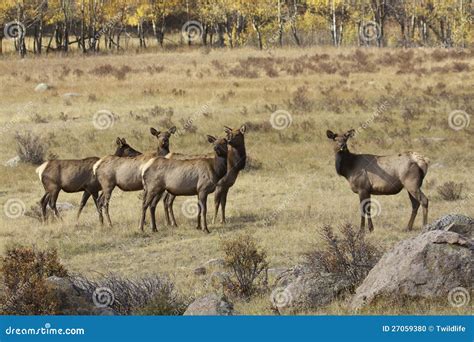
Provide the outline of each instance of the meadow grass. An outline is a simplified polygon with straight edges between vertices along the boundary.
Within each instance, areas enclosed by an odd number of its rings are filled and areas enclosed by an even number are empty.
[[[187,198],[177,198],[174,205],[179,228],[164,226],[162,204],[158,211],[159,232],[153,234],[148,226],[143,234],[138,229],[141,202],[138,192],[124,193],[116,189],[110,202],[114,228],[100,227],[92,201],[88,203],[79,222],[75,221],[75,210],[62,213],[63,221],[42,225],[37,219],[26,216],[12,218],[2,213],[0,220],[0,251],[17,244],[57,248],[62,261],[70,271],[93,277],[110,272],[133,278],[150,274],[167,274],[184,294],[196,297],[214,290],[207,278],[194,275],[193,269],[210,259],[222,257],[220,242],[241,232],[250,233],[267,252],[270,267],[292,266],[302,261],[304,252],[320,244],[319,230],[325,223],[336,227],[348,222],[359,225],[358,196],[352,193],[346,180],[336,175],[332,143],[326,137],[326,129],[341,132],[353,128],[359,132],[348,144],[352,152],[386,155],[406,151],[416,151],[430,158],[431,164],[423,188],[430,201],[429,221],[453,211],[474,217],[472,171],[474,162],[472,125],[459,130],[449,127],[448,116],[454,109],[473,114],[474,60],[471,51],[366,49],[301,48],[261,51],[246,48],[231,50],[184,49],[144,54],[58,57],[54,55],[21,59],[11,57],[0,59],[0,126],[2,130],[0,186],[0,203],[5,206],[8,200],[19,199],[28,211],[38,203],[44,191],[33,166],[25,163],[13,168],[2,163],[17,155],[14,132],[30,131],[40,136],[50,153],[62,158],[100,157],[114,152],[116,136],[125,137],[131,146],[141,151],[155,150],[155,139],[149,132],[150,126],[162,131],[174,123],[179,129],[189,117],[197,131],[171,138],[171,151],[196,154],[212,151],[205,134],[224,136],[223,125],[238,127],[247,123],[246,144],[251,166],[241,174],[230,191],[227,204],[228,224],[210,224],[211,235],[196,230],[194,221],[183,216],[180,208]],[[368,238],[383,249],[388,249],[398,241],[419,234],[421,227],[421,209],[412,233],[404,230],[411,211],[408,195],[403,190],[399,195],[374,197],[380,202],[380,215],[374,218],[375,231]],[[370,313],[457,313],[446,303],[387,309],[383,305],[375,306]],[[271,314],[269,294],[236,303],[237,310],[245,314]],[[464,184],[464,193],[459,201],[444,201],[435,189],[449,180]],[[271,127],[270,118],[277,109],[291,114],[291,126],[280,130]],[[93,116],[104,111],[113,113],[111,127],[101,130],[94,127]],[[311,313],[324,314],[349,314],[343,300]],[[61,192],[59,201],[78,205],[81,195]],[[43,93],[33,91],[41,81],[52,87]],[[210,220],[213,210],[213,196],[208,201]],[[74,92],[81,96],[63,96]]]

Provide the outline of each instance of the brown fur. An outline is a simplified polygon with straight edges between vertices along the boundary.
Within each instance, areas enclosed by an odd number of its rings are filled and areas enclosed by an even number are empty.
[[[428,199],[421,190],[422,183],[428,169],[429,160],[416,152],[409,152],[388,156],[379,156],[367,154],[352,154],[347,147],[347,142],[349,138],[353,136],[355,131],[351,130],[344,134],[336,134],[328,130],[327,137],[335,142],[334,146],[336,159],[336,172],[348,180],[353,192],[359,194],[361,205],[361,229],[365,229],[365,216],[368,216],[368,221],[369,231],[373,230],[372,220],[370,216],[370,195],[392,195],[397,194],[404,188],[407,190],[412,204],[412,213],[406,229],[411,231],[420,203],[423,208],[423,224],[427,224],[428,206]]]
[[[109,214],[109,204],[112,192],[116,186],[125,191],[138,191],[143,189],[140,167],[150,159],[160,156],[166,156],[169,152],[169,139],[176,131],[176,127],[172,127],[168,131],[162,132],[158,131],[153,128],[150,129],[151,134],[157,138],[158,142],[157,152],[141,154],[133,157],[125,158],[119,158],[115,156],[107,156],[102,158],[95,163],[93,169],[101,186],[102,190],[100,201],[100,208],[104,207],[106,216],[109,226],[113,226]],[[149,210],[153,212],[156,208],[155,203]]]
[[[216,189],[214,198],[215,208],[213,223],[215,223],[220,205],[221,208],[222,217],[221,222],[226,223],[225,214],[225,210],[228,192],[235,182],[240,171],[245,167],[246,159],[246,153],[244,135],[246,131],[246,126],[242,125],[239,129],[233,129],[225,126],[225,133],[227,134],[228,146],[228,153],[227,174],[220,180]],[[170,194],[166,194],[164,200],[163,199],[165,210],[165,218],[168,225],[177,226],[173,209],[174,196]],[[212,156],[213,155],[189,156],[177,153],[171,153],[165,157],[171,159],[199,158]]]
[[[146,210],[151,204],[156,197],[159,200],[165,191],[174,196],[186,196],[197,195],[199,203],[199,211],[197,221],[197,228],[209,232],[207,225],[206,212],[207,214],[207,196],[215,190],[219,180],[227,174],[227,157],[228,151],[227,140],[223,138],[217,139],[208,135],[208,141],[213,144],[215,153],[213,158],[206,157],[180,160],[163,158],[158,157],[151,160],[142,167],[142,176],[145,193],[143,198],[142,213],[140,224],[140,229],[143,230]],[[154,212],[151,218],[153,231],[157,231]]]
[[[98,205],[98,194],[101,188],[99,183],[93,173],[93,165],[100,159],[97,157],[90,157],[85,159],[75,160],[51,160],[44,163],[36,169],[45,190],[45,193],[41,199],[40,203],[43,221],[46,221],[46,208],[48,204],[55,214],[59,219],[59,213],[56,207],[56,204],[59,193],[62,190],[68,193],[83,192],[83,194],[77,215],[77,220],[91,195],[98,211],[101,223],[104,221]],[[117,138],[116,142],[118,146],[114,155],[118,158],[125,156],[132,156],[140,153],[128,145],[124,139]]]

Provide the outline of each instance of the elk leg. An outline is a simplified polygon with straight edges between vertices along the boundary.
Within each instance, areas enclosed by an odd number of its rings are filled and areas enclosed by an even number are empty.
[[[101,198],[100,197],[97,192],[93,193],[92,194],[92,195],[99,217],[100,224],[103,226],[103,218],[102,211],[100,203]]]
[[[428,222],[428,209],[429,201],[428,199],[423,192],[422,192],[420,188],[419,191],[420,196],[419,200],[423,208],[423,226],[425,226]]]
[[[157,232],[156,219],[156,208],[159,201],[161,199],[162,193],[160,194],[155,196],[152,200],[150,206],[150,213],[152,230],[153,232]]]
[[[228,191],[229,190],[228,188],[224,190],[223,191],[221,199],[221,210],[222,218],[221,223],[224,224],[226,223],[225,212],[226,203]]]
[[[408,192],[409,196],[412,206],[412,211],[411,216],[407,225],[406,231],[411,231],[413,227],[414,222],[417,215],[418,209],[420,205],[420,201],[416,198],[416,194],[415,193],[415,197],[412,193]]]
[[[169,211],[169,207],[168,202],[170,194],[167,192],[164,197],[163,202],[164,211],[165,215],[166,225],[171,225]]]
[[[49,199],[49,194],[47,191],[43,196],[40,201],[41,210],[42,218],[43,223],[46,223],[46,212],[47,206]]]
[[[82,197],[79,207],[77,215],[76,221],[78,221],[81,213],[88,200],[91,195],[88,191],[84,191]]]
[[[202,229],[201,224],[201,220],[202,206],[200,201],[200,197],[198,193],[198,208],[197,221],[197,225],[196,229],[200,230]]]
[[[214,210],[213,224],[215,224],[217,219],[219,207],[221,205],[222,193],[222,187],[218,186],[215,191],[214,198],[215,212]]]
[[[171,224],[172,226],[176,227],[178,226],[175,219],[173,207],[174,199],[175,201],[176,196],[170,194],[169,199],[168,206],[171,219]]]
[[[109,204],[111,196],[111,193],[107,192],[104,192],[101,194],[102,198],[100,201],[100,205],[105,209],[105,214],[109,227],[113,227],[110,217],[109,210]]]
[[[361,231],[365,231],[365,227],[366,205],[367,200],[369,197],[369,195],[365,193],[361,192],[360,194],[359,192],[360,204],[360,212],[361,218],[360,229]]]
[[[200,210],[200,214],[203,224],[203,229],[206,233],[210,233],[207,226],[207,198],[208,194],[206,193],[200,193],[198,197],[200,205],[199,204]]]
[[[49,200],[49,205],[50,207],[53,211],[55,215],[55,217],[61,220],[62,220],[59,214],[59,212],[56,206],[57,199],[59,194],[60,189],[55,189],[51,194]]]

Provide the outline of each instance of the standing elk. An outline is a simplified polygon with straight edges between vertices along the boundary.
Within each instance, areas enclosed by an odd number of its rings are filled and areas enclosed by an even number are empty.
[[[140,228],[143,232],[146,211],[155,199],[159,200],[165,191],[174,196],[187,196],[198,195],[198,203],[197,230],[202,228],[205,232],[209,233],[206,216],[207,212],[207,196],[215,190],[220,179],[226,175],[227,169],[228,141],[224,138],[217,138],[207,135],[208,141],[213,144],[214,153],[214,157],[205,157],[189,159],[181,159],[155,158],[151,159],[145,164],[141,168],[144,192]],[[153,211],[151,219],[153,231],[157,231],[156,222]]]
[[[219,207],[221,207],[222,223],[226,223],[225,214],[225,210],[228,191],[234,184],[240,171],[245,168],[246,160],[246,152],[244,135],[246,131],[246,126],[242,125],[239,129],[234,129],[224,126],[227,137],[228,145],[227,172],[225,176],[218,182],[214,197],[215,210],[213,220],[213,225],[217,218]],[[167,193],[163,200],[165,207],[165,215],[168,226],[170,223],[170,217],[172,226],[177,226],[177,224],[174,216],[173,203],[176,196]],[[165,158],[179,159],[186,158],[186,156],[172,153]]]
[[[367,154],[355,154],[350,152],[347,146],[348,139],[354,136],[356,130],[352,129],[343,134],[336,134],[329,130],[326,132],[328,138],[334,141],[334,146],[337,174],[347,179],[353,192],[359,194],[361,215],[361,230],[365,229],[365,216],[367,216],[369,230],[373,232],[373,225],[370,213],[370,195],[391,195],[398,194],[404,187],[408,192],[412,207],[412,212],[406,230],[412,230],[420,203],[423,208],[423,225],[427,224],[428,210],[428,199],[422,191],[421,187],[429,165],[429,159],[415,152],[400,153],[396,155],[384,156],[379,156]]]
[[[104,221],[99,207],[98,198],[98,194],[101,189],[99,183],[93,173],[93,165],[101,158],[95,157],[84,158],[86,159],[72,160],[50,160],[45,162],[36,169],[39,178],[43,185],[45,192],[40,201],[41,210],[43,222],[46,222],[46,209],[48,202],[56,217],[60,218],[56,205],[57,199],[60,191],[62,190],[68,193],[83,192],[82,197],[77,215],[77,220],[79,220],[80,215],[90,196],[92,196],[98,212],[101,225]],[[117,148],[114,157],[134,156],[141,153],[129,146],[124,138],[116,138]]]
[[[122,191],[138,191],[143,189],[140,167],[149,160],[156,157],[163,157],[170,153],[169,148],[169,140],[172,134],[176,133],[176,127],[172,126],[168,131],[161,132],[153,128],[150,129],[151,134],[157,138],[158,144],[156,152],[142,154],[128,158],[119,158],[112,155],[104,157],[97,161],[93,166],[93,172],[96,176],[102,189],[100,201],[100,210],[104,209],[109,226],[113,226],[109,214],[109,204],[112,192],[117,185]],[[156,208],[155,201],[150,208],[150,212],[153,212],[152,217]]]

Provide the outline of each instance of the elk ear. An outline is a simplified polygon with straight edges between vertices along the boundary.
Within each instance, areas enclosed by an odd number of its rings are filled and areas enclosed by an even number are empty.
[[[228,126],[224,126],[224,129],[225,133],[229,134],[230,133],[232,132],[232,129],[229,127]]]
[[[174,134],[175,133],[177,129],[176,126],[172,126],[174,127],[169,128],[168,132],[171,134]]]
[[[353,129],[351,129],[343,135],[347,138],[349,138],[354,137],[355,133],[355,130]]]
[[[117,137],[116,139],[116,143],[119,147],[122,146],[122,142],[120,138],[121,137]]]
[[[207,138],[209,143],[213,143],[217,140],[214,136],[208,135],[207,134]]]
[[[121,139],[122,145],[127,145],[126,139],[124,138]]]
[[[329,130],[328,129],[326,133],[328,138],[334,140],[337,136],[338,135],[333,132]]]
[[[158,136],[160,133],[160,131],[158,131],[152,127],[150,129],[150,133],[155,136]]]
[[[239,131],[243,134],[245,134],[247,127],[246,129],[246,125],[242,125],[239,130],[241,130]]]

